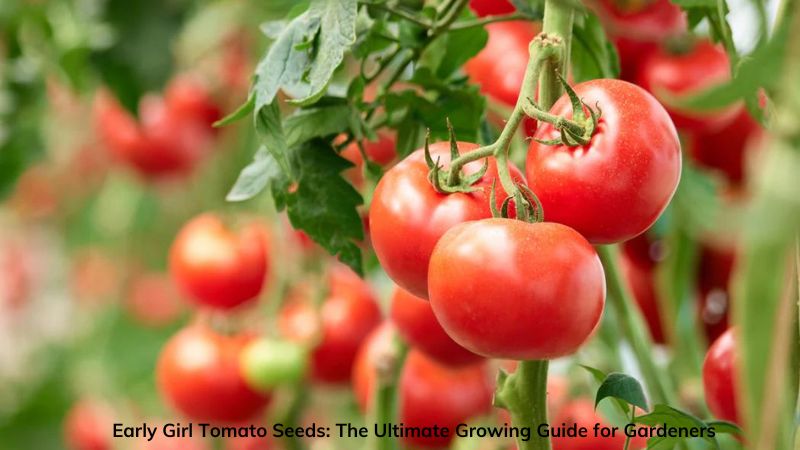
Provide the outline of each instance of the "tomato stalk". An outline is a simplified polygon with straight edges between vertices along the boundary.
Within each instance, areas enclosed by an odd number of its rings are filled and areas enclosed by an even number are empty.
[[[377,370],[377,385],[373,395],[373,415],[375,424],[398,424],[398,404],[399,394],[398,385],[399,379],[408,349],[408,347],[396,334],[391,351],[386,354]],[[375,438],[376,442],[373,448],[380,450],[394,450],[398,448],[396,439],[386,437],[382,438]]]
[[[642,315],[637,308],[634,300],[622,277],[618,262],[618,254],[616,246],[610,245],[608,246],[597,246],[597,250],[605,270],[610,300],[620,325],[626,338],[631,346],[654,402],[670,404],[675,404],[677,399],[670,381],[656,365],[651,357],[653,344]]]
[[[498,374],[498,386],[494,401],[495,405],[509,410],[514,425],[534,428],[540,424],[547,423],[547,416],[546,401],[548,361],[520,361],[515,372],[509,375],[502,371]],[[551,448],[549,438],[538,436],[538,433],[531,433],[530,440],[526,441],[517,439],[517,450],[547,450]]]
[[[566,78],[567,64],[569,58],[574,17],[574,7],[564,0],[546,0],[543,23],[543,33],[550,37],[559,37],[563,42],[561,53],[547,62],[539,80],[539,104],[547,111],[561,95],[561,85],[558,78],[559,74]]]

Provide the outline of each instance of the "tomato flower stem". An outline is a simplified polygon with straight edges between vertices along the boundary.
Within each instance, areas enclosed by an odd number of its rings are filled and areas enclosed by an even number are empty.
[[[669,378],[664,376],[664,371],[656,366],[651,357],[653,344],[641,314],[637,308],[631,294],[624,281],[618,265],[618,256],[616,247],[612,245],[596,247],[605,271],[610,300],[623,334],[631,347],[643,376],[652,396],[653,403],[676,404],[677,398]]]

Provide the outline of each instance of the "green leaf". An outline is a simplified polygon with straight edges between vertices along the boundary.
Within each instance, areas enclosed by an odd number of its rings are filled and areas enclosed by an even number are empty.
[[[244,201],[254,197],[262,191],[267,185],[271,183],[281,175],[281,170],[273,155],[269,153],[265,146],[261,146],[256,153],[253,161],[243,169],[234,185],[226,197],[226,201],[235,202]]]
[[[601,370],[590,366],[584,365],[580,365],[583,369],[587,370],[598,383],[602,383],[607,378],[607,374]]]
[[[332,135],[342,133],[348,129],[351,109],[348,105],[334,105],[332,106],[300,110],[285,120],[284,124],[285,136],[288,146],[292,147],[314,138]]]
[[[258,109],[255,116],[256,130],[262,138],[267,149],[272,155],[280,167],[287,176],[292,178],[292,172],[287,154],[288,148],[283,129],[279,107],[278,107],[276,99],[270,104]]]
[[[315,52],[316,56],[313,61],[307,78],[309,86],[306,97],[292,101],[297,104],[306,105],[313,103],[323,95],[335,70],[342,62],[345,54],[355,42],[356,36],[357,0],[315,0],[311,5],[308,11],[309,16],[319,18],[320,24],[318,41]]]
[[[672,2],[683,9],[700,8],[716,8],[716,4],[717,0],[672,0]]]
[[[684,427],[689,428],[708,428],[708,425],[696,417],[688,413],[666,405],[658,404],[651,413],[634,418],[634,423],[642,424],[650,426]],[[653,437],[648,440],[648,449],[672,449],[675,445],[690,438],[666,437]],[[711,444],[714,448],[718,448],[718,444],[714,438],[706,436],[701,439]]]
[[[594,14],[587,14],[577,21],[573,31],[572,62],[573,75],[576,82],[580,82],[592,79],[603,78],[618,78],[620,71],[619,58],[615,46],[609,41],[599,20]]]
[[[485,46],[488,40],[488,34],[483,27],[472,27],[447,33],[440,38],[444,40],[444,57],[440,59],[436,73],[440,79],[448,79],[466,63],[470,59],[479,53]]]
[[[634,378],[625,374],[619,373],[612,373],[607,376],[598,389],[595,399],[595,408],[604,398],[614,398],[619,399],[647,411],[647,402],[641,384]]]
[[[273,195],[279,208],[285,207],[293,227],[303,230],[316,242],[326,249],[329,253],[338,255],[339,259],[358,273],[362,273],[362,265],[361,252],[357,242],[363,240],[364,236],[361,218],[356,209],[363,201],[359,194],[341,175],[342,171],[353,165],[337,155],[335,151],[328,142],[317,139],[302,144],[291,152],[291,162],[298,179],[292,184],[288,179],[277,180],[273,185]]]
[[[217,128],[226,126],[236,122],[242,119],[248,115],[253,112],[255,104],[255,96],[250,95],[245,103],[243,104],[234,111],[223,118],[215,122],[213,126]]]
[[[709,427],[713,427],[718,434],[724,434],[741,435],[742,431],[737,424],[724,421],[710,421],[705,423]]]

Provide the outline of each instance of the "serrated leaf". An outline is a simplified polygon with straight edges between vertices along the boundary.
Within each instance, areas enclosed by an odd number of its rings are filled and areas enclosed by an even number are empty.
[[[350,107],[346,105],[336,105],[332,106],[300,110],[285,120],[284,125],[286,142],[289,147],[293,147],[316,137],[321,137],[341,133],[347,130],[349,126],[349,119],[351,111]]]
[[[226,197],[226,201],[235,202],[244,201],[254,197],[258,194],[277,177],[281,175],[281,170],[273,155],[269,153],[265,146],[261,146],[256,153],[253,161],[242,170],[234,185]]]
[[[672,407],[658,403],[654,408],[652,412],[648,414],[636,417],[633,422],[650,426],[659,426],[697,428],[707,428],[706,424],[695,416]],[[677,444],[689,438],[665,437],[653,437],[647,440],[648,449],[671,449]],[[718,444],[715,439],[707,436],[700,438],[718,449]]]
[[[307,77],[308,85],[308,91],[305,97],[292,101],[294,104],[307,105],[314,102],[323,95],[336,69],[342,62],[345,54],[356,41],[356,24],[358,5],[357,0],[314,0],[307,13],[312,17],[318,17],[320,22],[318,41],[316,45],[315,56]]]
[[[248,115],[253,112],[255,104],[255,99],[253,95],[250,95],[245,103],[243,104],[234,111],[216,122],[212,125],[217,128],[226,126],[236,122],[237,121],[242,119]]]
[[[625,374],[619,373],[612,373],[607,376],[598,389],[595,399],[595,408],[604,398],[615,398],[626,402],[643,410],[647,410],[647,401],[641,385],[638,380]]]
[[[277,104],[277,99],[270,104],[265,106],[256,111],[255,122],[257,132],[262,139],[266,148],[277,162],[279,166],[288,177],[292,178],[292,170],[290,166],[288,155],[288,148],[282,125],[280,110]]]
[[[290,183],[286,180],[273,186],[273,194],[276,198],[276,205],[285,206],[293,227],[303,230],[315,241],[358,273],[362,273],[361,252],[357,242],[364,239],[362,220],[356,209],[363,201],[359,194],[341,175],[342,171],[353,166],[349,162],[338,156],[329,143],[319,140],[312,140],[301,145],[291,151],[293,171],[298,175],[294,183]]]

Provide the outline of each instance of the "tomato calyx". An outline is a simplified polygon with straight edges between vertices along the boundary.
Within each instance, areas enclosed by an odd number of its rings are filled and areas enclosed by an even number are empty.
[[[570,99],[572,107],[572,119],[554,115],[542,110],[538,104],[531,98],[527,98],[527,103],[523,104],[524,113],[537,120],[549,123],[561,134],[560,138],[548,140],[533,139],[541,144],[553,146],[558,145],[566,145],[572,147],[589,144],[598,124],[602,111],[598,103],[593,108],[581,100],[573,89],[561,75],[557,74],[559,80]]]
[[[467,176],[463,175],[462,166],[456,166],[451,168],[454,170],[445,170],[438,157],[436,161],[433,160],[430,151],[430,130],[428,130],[426,136],[424,147],[425,162],[430,170],[428,177],[429,181],[436,191],[443,194],[462,193],[468,193],[473,192],[477,189],[473,185],[483,178],[488,169],[488,160],[485,160],[481,169],[473,174]],[[458,160],[461,156],[458,149],[458,142],[449,117],[447,121],[450,137],[450,156],[451,162]]]
[[[514,193],[506,197],[498,210],[496,203],[496,180],[492,186],[490,194],[490,207],[493,218],[506,218],[515,219],[530,223],[540,223],[544,221],[544,213],[542,205],[538,197],[527,185],[520,183],[515,183]],[[516,214],[515,218],[509,215],[509,206],[512,200],[517,207],[515,208]]]

